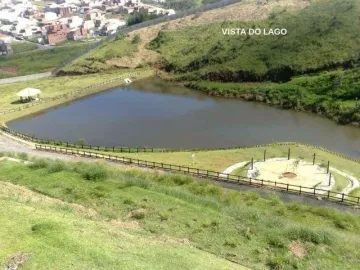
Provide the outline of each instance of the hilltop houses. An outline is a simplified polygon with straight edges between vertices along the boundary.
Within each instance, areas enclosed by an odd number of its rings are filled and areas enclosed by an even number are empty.
[[[115,33],[119,27],[126,26],[126,17],[134,13],[142,13],[162,15],[170,15],[175,14],[175,10],[169,10],[143,3],[139,0],[55,0],[52,2],[47,1],[46,5],[40,5],[36,2],[28,0],[0,0],[0,32],[12,36],[17,39],[23,39],[38,40],[51,45],[55,45],[67,39],[76,40],[91,38],[103,35],[110,35]]]

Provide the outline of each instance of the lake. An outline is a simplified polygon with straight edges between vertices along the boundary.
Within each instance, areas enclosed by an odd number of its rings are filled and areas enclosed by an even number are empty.
[[[73,142],[80,138],[85,138],[88,143],[93,145],[166,148],[213,148],[251,145],[285,141],[294,141],[308,143],[324,147],[351,157],[360,158],[360,128],[349,126],[340,126],[328,119],[312,114],[278,109],[264,104],[230,99],[210,97],[200,92],[152,78],[135,82],[129,85],[111,89],[105,92],[78,100],[32,115],[8,123],[9,127],[17,131],[34,135],[40,138]]]

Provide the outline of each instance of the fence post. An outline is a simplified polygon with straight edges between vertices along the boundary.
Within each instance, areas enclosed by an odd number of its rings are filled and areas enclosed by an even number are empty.
[[[288,152],[288,160],[290,160],[290,155],[291,149],[289,147]]]
[[[264,151],[264,163],[266,160],[266,148]]]
[[[301,184],[300,186],[300,195],[302,191],[302,189]]]
[[[327,197],[329,200],[330,196],[330,190],[328,190],[328,195]]]
[[[289,184],[287,184],[287,191],[289,191]]]
[[[344,199],[345,194],[343,192],[342,194],[342,200],[341,200],[343,203]]]
[[[314,152],[313,159],[313,165],[315,165],[316,154]]]
[[[327,169],[327,173],[329,173],[330,161],[328,161]]]
[[[329,177],[329,188],[331,185],[331,180],[332,174],[330,172]]]
[[[253,157],[251,160],[251,170],[253,170]]]

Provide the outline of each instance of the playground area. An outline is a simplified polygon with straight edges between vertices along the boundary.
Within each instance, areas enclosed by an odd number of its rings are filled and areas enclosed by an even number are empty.
[[[308,187],[320,187],[318,186],[327,187],[331,187],[335,180],[334,178],[330,179],[329,175],[326,169],[308,162],[300,160],[293,159],[279,158],[273,158],[275,159],[270,159],[265,162],[255,162],[252,170],[251,167],[248,171],[248,177],[259,179],[265,179],[269,181],[279,182],[287,184],[303,186]]]
[[[302,159],[280,157],[278,158],[272,158],[260,161],[250,160],[252,161],[245,161],[234,164],[226,169],[223,173],[223,177],[227,174],[237,174],[237,172],[242,171],[242,175],[250,179],[252,179],[253,183],[259,182],[271,186],[277,185],[276,186],[288,189],[312,192],[316,188],[318,193],[324,194],[331,191],[334,192],[335,189],[341,187],[336,196],[341,196],[341,193],[348,194],[360,186],[359,180],[355,177],[330,166],[330,163],[318,165],[313,162],[309,162]],[[338,177],[343,178],[337,180]]]

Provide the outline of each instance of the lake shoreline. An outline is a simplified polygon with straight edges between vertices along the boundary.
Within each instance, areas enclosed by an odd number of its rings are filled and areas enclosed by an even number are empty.
[[[284,101],[280,100],[279,102],[272,102],[266,98],[264,94],[255,94],[248,92],[250,91],[236,93],[229,91],[224,90],[224,93],[220,93],[219,89],[213,90],[203,87],[197,86],[189,82],[184,81],[180,84],[188,88],[205,93],[207,96],[223,98],[237,100],[241,100],[251,102],[255,102],[265,104],[272,107],[283,110],[291,110],[297,112],[303,112],[323,117],[332,121],[340,126],[350,126],[360,128],[360,122],[354,122],[344,123],[337,121],[329,116],[323,113],[319,112],[315,112],[312,110],[303,108],[302,106],[284,106]]]

